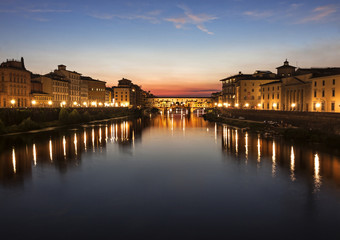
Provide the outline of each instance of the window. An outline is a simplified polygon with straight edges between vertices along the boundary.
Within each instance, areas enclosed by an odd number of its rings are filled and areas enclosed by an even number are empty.
[[[332,97],[335,97],[335,89],[332,89]]]
[[[322,90],[322,97],[325,97],[325,90]]]
[[[324,111],[325,109],[325,103],[323,101],[321,104],[321,110]]]
[[[278,90],[281,88],[278,86],[277,89]]]
[[[277,99],[279,99],[279,93],[277,93]]]
[[[272,99],[274,99],[274,92],[272,95]]]
[[[252,92],[254,92],[254,89],[252,89]]]
[[[325,86],[325,80],[323,80],[322,85]]]
[[[313,109],[315,112],[316,108],[316,103],[313,103]]]
[[[264,100],[265,96],[263,93],[263,98]]]
[[[277,109],[279,109],[279,103],[277,103]]]
[[[335,103],[333,101],[331,104],[331,111],[335,111]]]
[[[269,100],[270,96],[268,93],[268,98]]]
[[[267,109],[269,109],[269,103],[267,103]]]
[[[335,79],[333,79],[333,85],[335,85]]]
[[[274,87],[272,87],[273,92],[274,91]]]
[[[317,97],[317,92],[318,91],[314,90],[314,97]]]
[[[244,88],[244,92],[247,92],[246,88],[245,90]]]
[[[314,86],[316,87],[317,86],[317,82],[315,80],[314,82]]]

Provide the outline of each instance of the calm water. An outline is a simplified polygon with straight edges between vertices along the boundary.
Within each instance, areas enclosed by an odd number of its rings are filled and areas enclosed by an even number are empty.
[[[195,115],[188,117],[177,114],[148,119],[119,120],[45,132],[10,136],[0,138],[0,239],[176,239],[340,239],[340,160],[338,156],[278,139],[266,138],[230,127],[207,122]]]

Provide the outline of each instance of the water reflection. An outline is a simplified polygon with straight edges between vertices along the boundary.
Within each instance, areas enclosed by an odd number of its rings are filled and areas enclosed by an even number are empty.
[[[194,133],[199,137],[222,146],[221,151],[230,159],[234,159],[250,168],[253,164],[259,169],[268,169],[269,176],[287,178],[290,182],[295,183],[299,180],[306,179],[310,182],[314,192],[318,192],[328,179],[340,186],[340,161],[339,157],[306,147],[288,143],[281,139],[269,138],[260,134],[251,134],[244,130],[218,124],[205,122],[201,117],[196,118],[196,114],[189,116],[182,111],[177,114],[173,113],[164,114],[150,120],[150,118],[130,120],[110,121],[98,124],[80,126],[75,129],[62,129],[54,131],[0,138],[0,184],[17,183],[23,183],[24,179],[32,175],[32,166],[38,167],[54,167],[62,173],[79,166],[84,155],[102,154],[108,145],[114,145],[123,153],[130,154],[135,152],[136,144],[141,143],[143,129],[150,128],[157,129],[170,136],[185,138]]]
[[[230,156],[234,156],[238,159],[244,158],[245,164],[249,163],[249,160],[255,163],[260,168],[265,168],[270,162],[272,177],[287,177],[292,182],[297,182],[297,177],[305,179],[307,178],[313,185],[313,192],[319,192],[326,179],[334,182],[340,187],[340,159],[338,156],[325,152],[316,152],[313,148],[302,145],[292,145],[282,139],[263,136],[260,134],[250,134],[247,132],[228,126],[220,126],[220,131],[214,130],[217,132],[221,132],[222,146],[223,152]],[[244,146],[243,148],[238,148],[239,145]]]
[[[0,138],[0,147],[1,151],[0,158],[0,184],[15,183],[21,183],[25,176],[31,176],[32,166],[41,167],[48,167],[55,166],[62,174],[69,169],[80,165],[83,154],[92,154],[87,152],[88,148],[92,149],[92,153],[99,154],[105,148],[108,143],[113,144],[117,144],[120,150],[124,152],[126,149],[133,148],[136,142],[141,141],[142,131],[150,125],[150,120],[144,121],[138,119],[129,121],[116,121],[108,122],[104,125],[100,125],[82,126],[76,129],[61,129],[49,132],[43,132],[35,134],[19,135],[8,136]],[[91,142],[89,142],[88,136],[91,136]],[[109,141],[109,136],[111,136],[111,141]]]

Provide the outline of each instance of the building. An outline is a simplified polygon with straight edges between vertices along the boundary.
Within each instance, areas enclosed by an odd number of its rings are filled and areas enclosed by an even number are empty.
[[[239,74],[220,80],[222,83],[222,103],[218,106],[221,106],[221,104],[226,107],[248,108],[251,109],[258,109],[262,107],[261,102],[261,89],[260,85],[271,82],[277,80],[276,75],[269,71],[262,71],[258,70],[251,74],[244,74],[240,71]]]
[[[148,99],[150,102],[152,107],[161,108],[169,108],[180,107],[201,108],[208,108],[212,107],[212,99],[209,97],[152,97]]]
[[[113,97],[113,89],[108,87],[106,87],[105,92],[105,106],[113,106],[114,104],[112,97]]]
[[[53,107],[59,107],[66,106],[66,104],[69,100],[69,81],[64,77],[54,73],[55,72],[53,72],[43,75],[32,75],[32,80],[40,82],[42,85],[42,92],[46,93],[51,96],[52,106]]]
[[[327,112],[340,112],[340,68],[300,68],[293,72],[286,73],[280,80],[261,85],[262,93],[262,98],[261,103],[264,110],[302,111]]]
[[[148,93],[142,90],[140,86],[136,85],[131,82],[133,81],[123,78],[122,79],[118,81],[118,85],[119,86],[111,88],[113,89],[113,97],[115,106],[130,107],[136,107],[140,108],[146,105],[146,98],[148,97]]]
[[[92,79],[91,77],[83,76],[81,77],[81,81],[88,83],[87,84],[88,89],[87,93],[88,97],[88,106],[95,107],[100,106],[104,106],[105,100],[105,94],[106,88],[105,86],[106,82],[98,80]],[[84,99],[83,105],[85,105],[84,103],[86,102]]]
[[[52,99],[53,98],[52,94],[49,94],[43,91],[43,85],[41,81],[36,80],[36,77],[35,79],[33,74],[32,76],[31,85],[31,106],[34,107],[52,107],[53,104]]]
[[[21,61],[13,60],[8,60],[5,62],[1,63],[0,68],[0,107],[27,107],[31,106],[30,98],[31,86],[31,74],[25,67],[23,58],[21,58]]]
[[[80,81],[81,74],[74,71],[72,71],[66,70],[66,66],[61,64],[62,65],[58,65],[58,69],[54,71],[54,73],[61,77],[62,77],[69,82],[68,97],[68,99],[66,103],[67,106],[80,106],[81,94],[81,79]]]

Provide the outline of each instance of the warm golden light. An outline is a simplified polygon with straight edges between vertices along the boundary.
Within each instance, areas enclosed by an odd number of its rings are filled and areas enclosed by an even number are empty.
[[[218,107],[222,107],[222,104],[220,103],[219,102]]]
[[[295,103],[292,103],[291,106],[292,107],[294,108],[296,105]]]
[[[36,149],[36,146],[37,145],[33,144],[33,160],[35,167],[37,164]]]
[[[277,104],[275,103],[273,103],[273,107],[276,108],[277,106]]]
[[[48,105],[52,105],[52,101],[50,101],[52,100],[48,101]]]
[[[13,98],[10,102],[11,104],[15,104],[16,102]]]
[[[35,105],[37,103],[36,100],[32,100],[32,105]]]
[[[66,102],[64,101],[60,103],[62,104],[60,105],[66,105]]]
[[[291,146],[290,162],[291,178],[292,181],[295,181],[295,172],[294,174],[295,168],[295,155],[293,146]]]
[[[245,106],[246,107],[248,108],[249,107],[249,103],[246,103]]]
[[[103,105],[100,101],[99,104],[99,106],[102,106]]]
[[[316,153],[314,156],[314,186],[315,184],[314,189],[314,191],[319,191],[321,186],[321,182],[320,169],[320,162],[319,155]]]
[[[239,107],[239,104],[237,103],[236,102],[235,107]]]
[[[98,104],[95,102],[91,102],[92,107],[93,106],[96,106]]]
[[[257,159],[259,163],[261,160],[261,146],[260,135],[258,135],[257,147],[258,149],[257,148],[258,152],[258,158]]]
[[[83,105],[86,106],[87,106],[87,102],[83,102]]]
[[[246,133],[245,136],[245,151],[246,159],[248,159],[248,133]]]
[[[316,108],[320,108],[321,104],[320,103],[316,103],[316,106],[315,104]]]
[[[74,103],[73,101],[73,105],[77,105],[77,104],[76,100]]]
[[[52,149],[53,151],[52,146],[52,141],[50,138],[49,143],[49,150],[50,160],[53,161],[53,152]]]
[[[260,103],[256,106],[261,107],[261,104]]]
[[[16,173],[16,161],[15,150],[13,147],[12,152],[12,160],[13,168],[13,172]]]
[[[276,173],[276,148],[275,141],[273,141],[272,150],[272,176],[275,177]]]
[[[66,139],[64,135],[63,137],[63,148],[64,158],[66,158]]]

